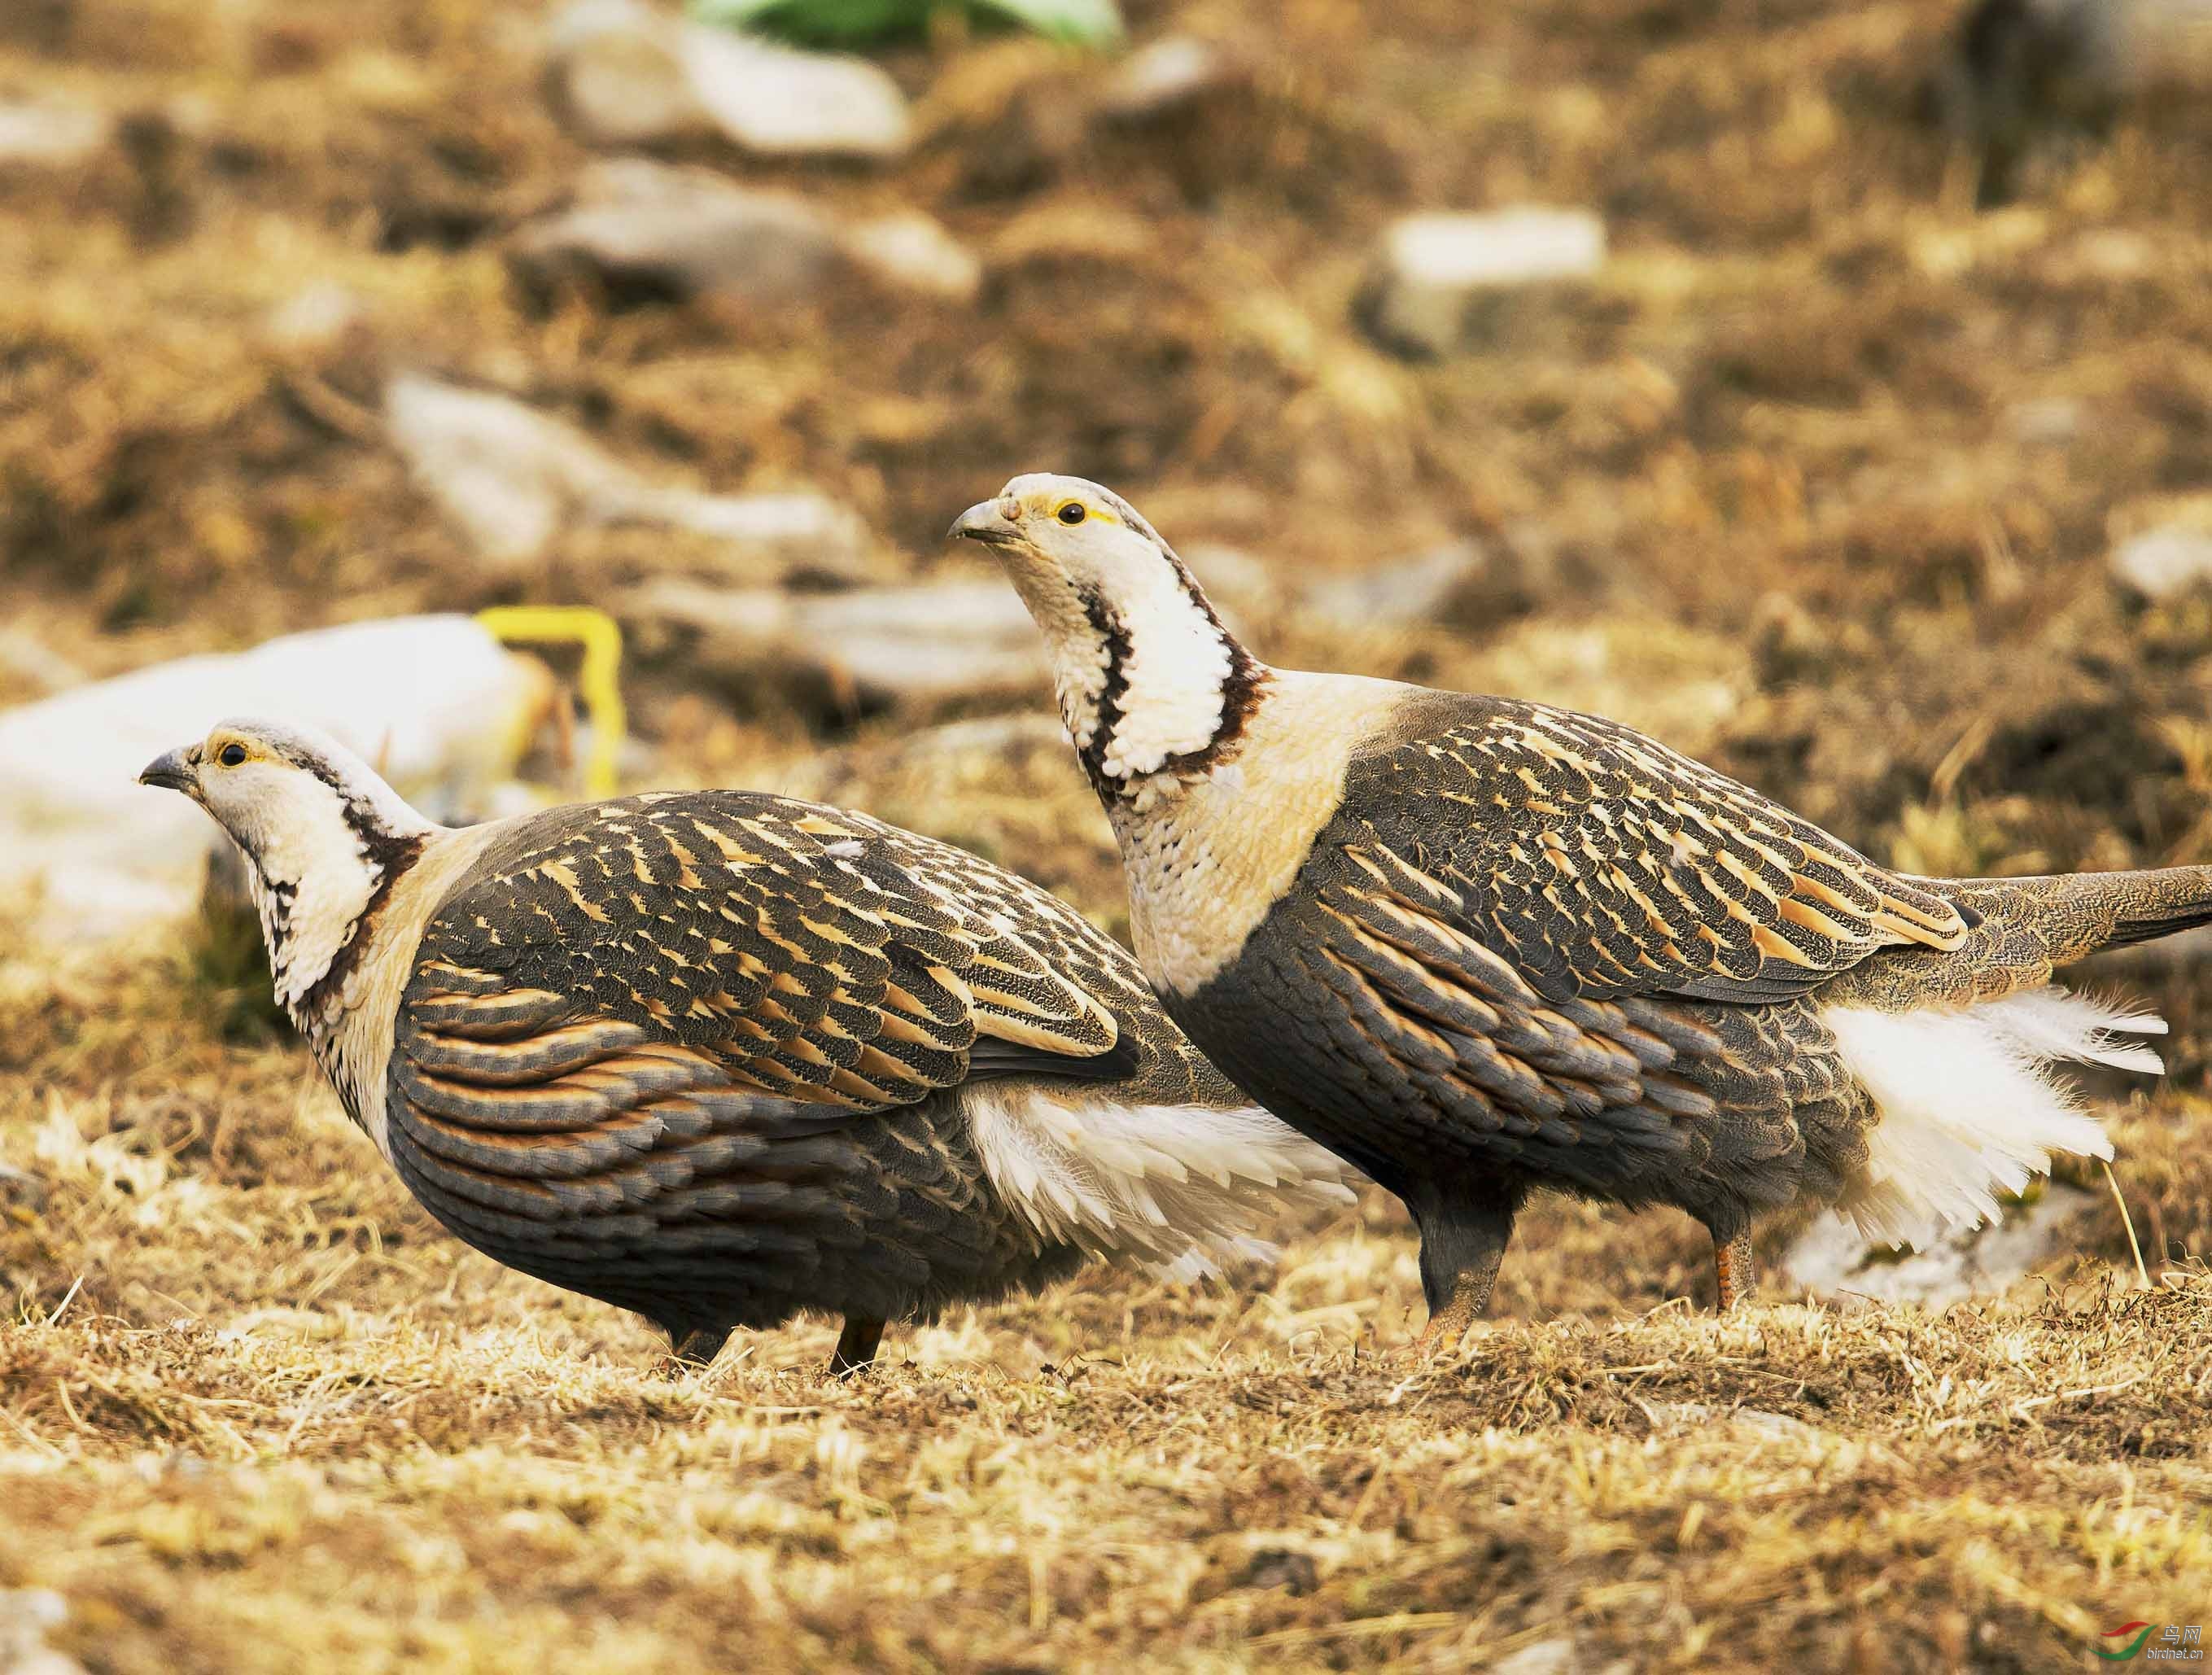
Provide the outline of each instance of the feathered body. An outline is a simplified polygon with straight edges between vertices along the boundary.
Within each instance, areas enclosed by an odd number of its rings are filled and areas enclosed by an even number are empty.
[[[231,724],[161,784],[185,777],[219,817],[224,748],[241,736],[323,790],[245,837],[283,1002],[358,1122],[427,1209],[459,1238],[522,1271],[647,1315],[699,1353],[736,1326],[769,1327],[811,1309],[848,1317],[847,1360],[865,1360],[881,1324],[1048,1282],[1094,1256],[1126,1256],[1183,1276],[1205,1271],[1220,1254],[1252,1250],[1285,1200],[1343,1200],[1338,1165],[1242,1097],[1164,1017],[1130,958],[1050,894],[967,853],[846,811],[734,790],[651,795],[447,831],[361,788],[369,770],[349,760],[317,779],[334,747],[263,725]],[[309,902],[341,904],[343,923],[304,911]]]
[[[1482,1305],[1522,1199],[1538,1186],[1688,1209],[1713,1231],[1725,1301],[1746,1282],[1752,1218],[1804,1195],[1834,1203],[1872,1233],[1900,1238],[1987,1215],[2056,1149],[2110,1154],[2102,1132],[2046,1071],[2069,1058],[2155,1069],[2156,1057],[2122,1038],[2165,1027],[2050,988],[2053,966],[2098,948],[2212,920],[2212,871],[1956,882],[1897,875],[1745,786],[1615,723],[1535,704],[1265,667],[1234,643],[1174,552],[1125,501],[1079,478],[1024,477],[954,527],[995,548],[1047,633],[1069,728],[1115,827],[1128,875],[1137,953],[1171,1014],[1247,1092],[1403,1197],[1421,1227],[1429,1300],[1456,1327]],[[1177,749],[1127,752],[1115,740],[1132,722]],[[1154,689],[1143,669],[1185,672]]]

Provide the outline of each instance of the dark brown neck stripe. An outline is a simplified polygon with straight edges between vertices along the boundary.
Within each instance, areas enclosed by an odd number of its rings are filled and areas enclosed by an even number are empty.
[[[394,837],[374,831],[360,832],[365,863],[377,869],[378,877],[368,900],[347,939],[297,1003],[296,1013],[301,1019],[315,1017],[328,1000],[343,993],[349,978],[374,943],[377,926],[396,883],[419,859],[425,842],[421,836]]]

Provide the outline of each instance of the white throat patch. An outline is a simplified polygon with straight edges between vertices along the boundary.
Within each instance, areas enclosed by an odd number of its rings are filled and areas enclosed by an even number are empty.
[[[1108,777],[1127,780],[1158,772],[1174,758],[1202,751],[1218,737],[1224,725],[1227,685],[1235,667],[1235,653],[1225,633],[1198,600],[1179,584],[1151,588],[1126,606],[1120,623],[1127,641],[1117,719],[1105,741],[1099,768]],[[1176,573],[1163,567],[1160,575],[1174,580]]]
[[[1158,772],[1176,758],[1203,751],[1219,737],[1227,722],[1228,688],[1237,663],[1237,649],[1173,565],[1155,561],[1137,573],[1109,604],[1088,606],[1073,588],[1057,579],[1044,582],[1018,573],[1015,580],[1046,639],[1058,705],[1070,736],[1085,764],[1102,781],[1127,783]]]

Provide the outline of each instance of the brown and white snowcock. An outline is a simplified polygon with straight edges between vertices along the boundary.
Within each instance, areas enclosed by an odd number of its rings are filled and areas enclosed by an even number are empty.
[[[2158,1057],[2134,1039],[2165,1025],[2052,987],[2054,965],[2212,920],[2212,868],[1959,881],[1899,876],[1735,781],[1616,723],[1536,704],[1266,667],[1233,639],[1177,555],[1124,499],[1074,477],[1030,474],[960,516],[950,533],[992,549],[1043,630],[1063,720],[1119,838],[1139,958],[1173,1018],[1252,1096],[1401,1196],[1419,1225],[1431,1347],[1455,1340],[1486,1304],[1519,1205],[1540,1186],[1629,1205],[1676,1204],[1711,1230],[1723,1307],[1749,1289],[1753,1217],[1806,1195],[1832,1203],[1872,1235],[1907,1240],[1987,1217],[2057,1150],[2109,1157],[2104,1132],[2048,1073],[2068,1059],[2157,1072]]]
[[[647,795],[448,831],[423,819],[358,758],[319,734],[240,721],[149,764],[141,778],[197,800],[245,852],[281,1002],[359,1124],[424,1208],[459,1238],[514,1269],[650,1317],[687,1358],[709,1357],[733,1327],[772,1327],[809,1310],[844,1316],[833,1370],[867,1363],[884,1324],[1044,1283],[1093,1257],[1127,1258],[1187,1277],[1243,1252],[1293,1205],[1349,1201],[1339,1160],[1251,1106],[1164,1018],[1129,956],[1048,892],[963,851],[845,811],[741,790]]]

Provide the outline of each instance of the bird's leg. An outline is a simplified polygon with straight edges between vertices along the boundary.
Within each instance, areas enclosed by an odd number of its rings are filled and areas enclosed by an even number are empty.
[[[669,1335],[672,1347],[666,1370],[672,1377],[704,1367],[713,1361],[730,1333],[727,1327],[692,1327],[663,1325]]]
[[[1416,1218],[1422,1237],[1419,1267],[1431,1316],[1413,1345],[1414,1355],[1431,1360],[1452,1349],[1486,1307],[1509,1242],[1517,1207],[1517,1195],[1431,1200],[1417,1209]]]
[[[826,1370],[830,1377],[846,1378],[868,1367],[875,1359],[885,1324],[883,1319],[848,1314]]]
[[[1749,1300],[1757,1285],[1751,1235],[1748,1229],[1741,1229],[1728,1237],[1714,1231],[1714,1257],[1718,1312],[1726,1313]]]

